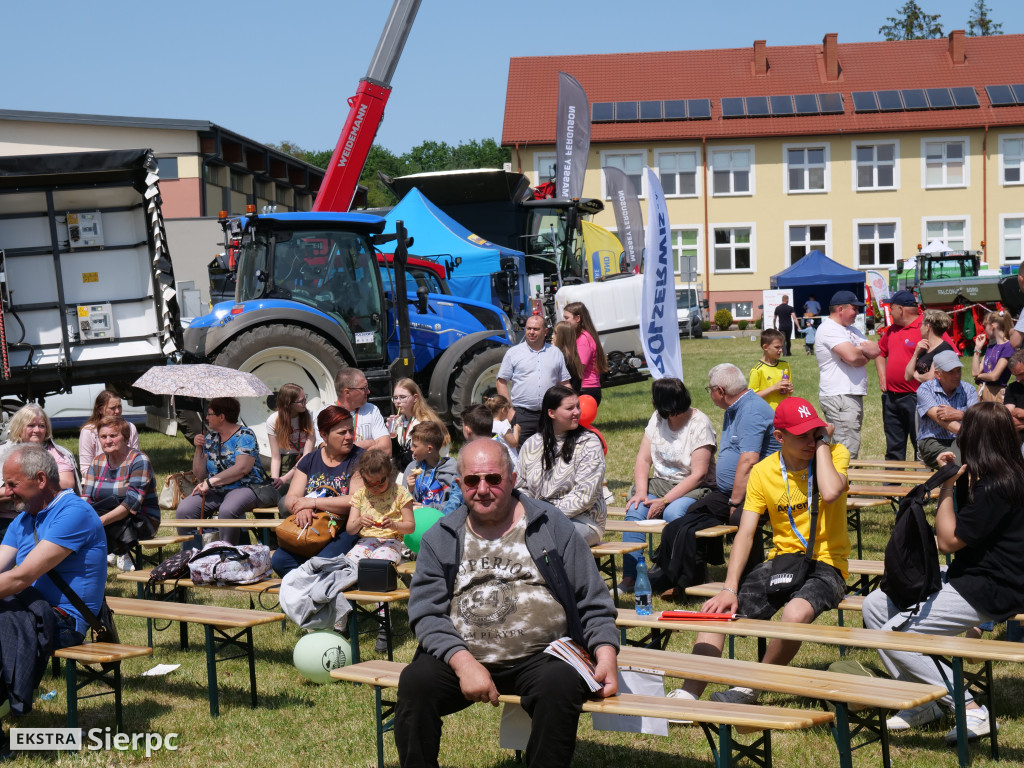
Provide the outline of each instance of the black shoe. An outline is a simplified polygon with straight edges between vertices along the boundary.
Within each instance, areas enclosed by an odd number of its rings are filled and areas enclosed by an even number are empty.
[[[388,648],[387,633],[385,629],[381,628],[378,632],[374,650],[378,653],[388,653]]]

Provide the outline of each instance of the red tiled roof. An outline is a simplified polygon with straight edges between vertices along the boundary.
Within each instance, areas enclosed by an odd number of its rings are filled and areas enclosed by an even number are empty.
[[[593,124],[591,143],[688,139],[957,129],[986,126],[1024,125],[1024,106],[991,107],[984,86],[1024,83],[1024,34],[984,37],[962,37],[964,64],[953,64],[950,39],[837,44],[840,73],[837,80],[826,80],[823,45],[766,47],[768,73],[754,75],[754,48],[515,58],[510,59],[502,144],[554,144],[559,70],[577,77],[591,102],[711,98],[712,120]],[[975,86],[981,108],[855,114],[851,92],[953,86]],[[721,97],[837,92],[843,95],[845,114],[812,116],[721,119]]]

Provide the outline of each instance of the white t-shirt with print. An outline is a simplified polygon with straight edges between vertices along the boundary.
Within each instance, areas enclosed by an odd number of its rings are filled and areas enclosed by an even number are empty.
[[[715,432],[709,417],[694,407],[691,417],[681,430],[675,432],[671,429],[667,420],[661,418],[656,412],[652,415],[645,429],[645,433],[651,445],[651,455],[655,476],[678,484],[692,473],[691,458],[693,451],[707,445],[714,455],[717,445]],[[713,485],[715,476],[715,462],[712,456],[707,477]]]

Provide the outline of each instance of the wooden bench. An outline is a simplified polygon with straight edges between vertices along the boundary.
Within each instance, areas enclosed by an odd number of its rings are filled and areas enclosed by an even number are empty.
[[[211,716],[219,716],[219,699],[217,681],[217,663],[244,656],[248,660],[249,669],[251,704],[255,708],[257,704],[255,657],[252,628],[256,626],[285,621],[284,614],[262,611],[129,598],[107,597],[107,602],[114,615],[146,618],[148,634],[152,646],[152,620],[163,620],[200,624],[204,626],[208,691]],[[218,652],[225,649],[236,649],[242,652],[218,658]]]
[[[62,648],[53,652],[54,673],[59,674],[60,660],[64,660],[67,701],[67,724],[70,729],[78,726],[78,704],[80,700],[109,695],[114,695],[115,723],[117,732],[123,731],[121,662],[127,659],[152,655],[152,647],[137,646],[109,643],[88,643]],[[94,682],[107,689],[80,697],[78,691]]]
[[[256,609],[257,603],[262,610],[276,610],[279,603],[269,606],[263,604],[263,595],[278,596],[282,579],[272,578],[251,584],[239,585],[196,584],[189,578],[151,582],[149,578],[151,571],[144,570],[117,574],[117,580],[136,583],[138,598],[185,602],[185,590],[197,589],[225,590],[246,594],[249,598],[249,609]],[[391,604],[408,600],[409,592],[407,588],[401,587],[395,590],[383,593],[348,590],[342,593],[354,607],[348,618],[349,637],[356,639],[351,645],[354,664],[360,661],[360,651],[358,637],[362,634],[375,634],[381,629],[385,631],[388,660],[393,659],[394,644],[391,617]],[[359,617],[370,617],[372,628],[359,633]],[[184,649],[188,644],[186,622],[181,622],[181,645]],[[373,604],[373,608],[363,608],[364,604]],[[166,589],[160,595],[155,588]],[[376,607],[378,603],[382,606],[379,613]]]
[[[877,741],[881,742],[883,767],[890,767],[888,732],[885,723],[886,713],[910,708],[942,698],[946,693],[945,687],[853,675],[789,666],[782,666],[650,649],[626,647],[619,652],[618,662],[620,667],[628,666],[653,670],[668,676],[777,692],[815,699],[835,709],[836,721],[833,733],[839,753],[841,768],[852,768],[852,751]],[[851,738],[864,729],[872,736],[853,748]]]
[[[868,649],[916,652],[931,657],[936,663],[947,660],[952,669],[952,679],[946,681],[947,689],[953,698],[958,738],[958,756],[960,767],[969,765],[964,695],[965,689],[969,689],[988,706],[991,720],[995,720],[992,667],[994,661],[1024,662],[1024,644],[1000,641],[859,628],[748,619],[729,621],[662,621],[659,614],[639,617],[634,611],[619,609],[616,623],[622,628],[638,627],[647,630],[648,635],[633,644],[664,649],[673,632],[686,631],[715,633],[729,635],[730,658],[733,654],[733,636],[744,636],[768,639],[780,639]],[[993,728],[990,735],[990,751],[993,759],[998,759],[997,729]],[[978,672],[964,670],[964,660],[975,660],[983,665]]]
[[[172,535],[147,539],[138,541],[131,554],[133,562],[137,568],[142,565],[157,565],[163,561],[163,551],[164,547],[170,546],[192,540],[193,536],[179,535]],[[146,549],[156,549],[155,555],[146,554]]]
[[[852,468],[886,468],[920,470],[925,470],[930,471],[924,463],[919,461],[913,460],[909,461],[903,460],[871,459],[861,458],[851,459],[848,465]]]
[[[181,520],[174,518],[162,518],[160,527],[168,527],[178,529],[195,529],[201,532],[208,529],[232,528],[249,529],[259,529],[262,543],[269,546],[269,533],[285,521],[280,518],[269,519],[265,518],[242,518],[232,519],[206,518],[198,520]]]
[[[583,712],[638,716],[690,721],[698,724],[704,731],[715,755],[716,766],[732,766],[743,756],[762,766],[771,767],[771,730],[799,730],[833,722],[832,713],[804,709],[687,700],[629,694],[620,694],[606,699],[586,700],[583,705]],[[383,699],[382,689],[396,689],[404,663],[373,661],[337,668],[331,671],[332,678],[373,686],[375,695],[376,744],[378,768],[384,768],[383,742],[384,734],[394,729],[395,701]],[[734,738],[733,728],[743,731],[760,731],[762,736],[750,745],[737,743]],[[521,697],[514,695],[500,695],[501,703],[519,703]]]

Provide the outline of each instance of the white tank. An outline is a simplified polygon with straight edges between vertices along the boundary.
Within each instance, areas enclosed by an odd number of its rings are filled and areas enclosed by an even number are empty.
[[[639,329],[643,276],[631,274],[605,280],[601,282],[564,286],[555,293],[556,320],[560,320],[565,306],[569,303],[578,301],[586,305],[597,330],[606,353],[620,352],[642,357]]]

